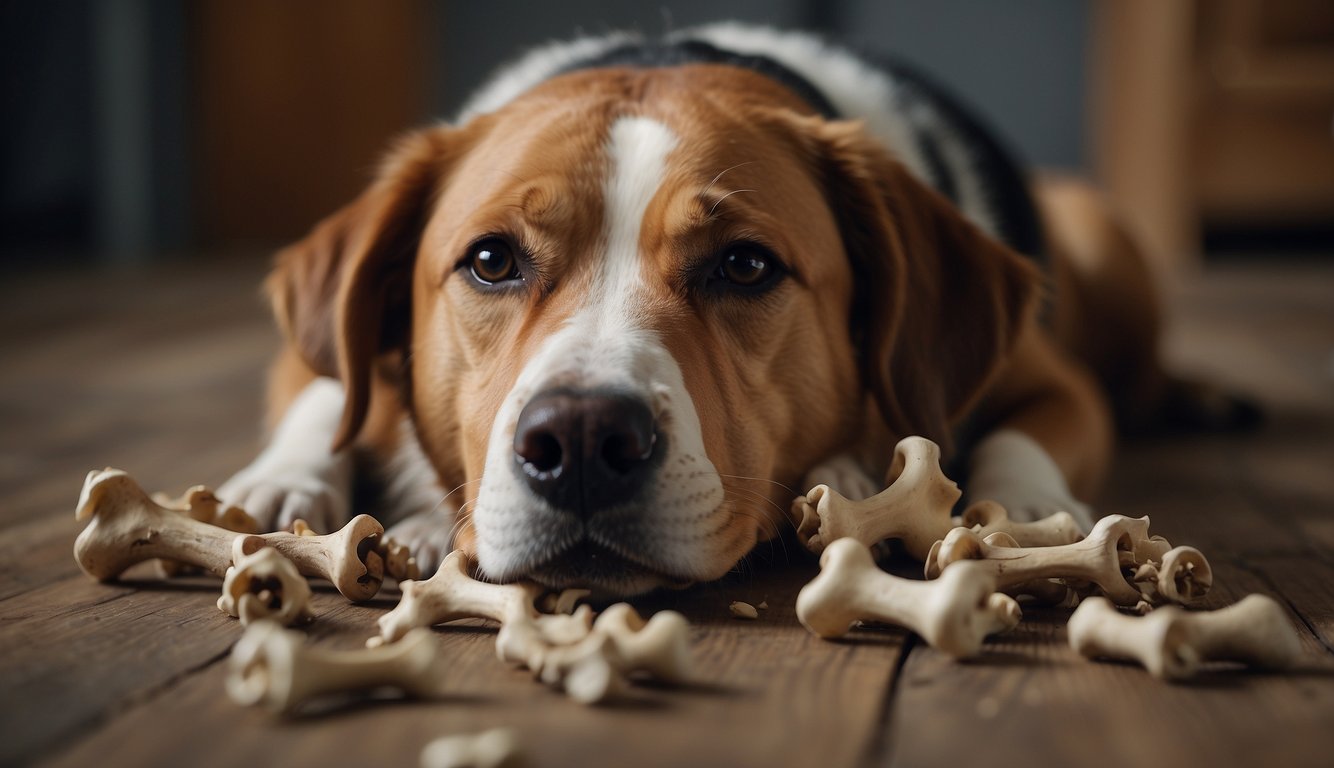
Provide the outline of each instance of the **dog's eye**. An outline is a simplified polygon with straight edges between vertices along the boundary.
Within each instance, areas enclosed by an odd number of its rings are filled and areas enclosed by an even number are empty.
[[[467,259],[473,277],[480,282],[488,285],[521,278],[516,257],[512,246],[504,240],[497,238],[488,238],[472,246]]]
[[[759,289],[774,281],[780,275],[780,266],[774,256],[758,246],[750,244],[734,244],[725,249],[712,278],[743,289]]]

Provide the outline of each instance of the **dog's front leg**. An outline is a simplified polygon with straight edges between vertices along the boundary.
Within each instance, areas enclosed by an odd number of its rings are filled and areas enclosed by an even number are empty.
[[[330,378],[316,378],[308,384],[290,404],[275,429],[271,441],[255,460],[218,488],[218,496],[227,503],[242,507],[266,529],[288,529],[295,519],[304,519],[316,532],[325,533],[338,529],[349,520],[353,464],[350,451],[331,452],[331,448],[343,411],[345,395],[342,383]]]
[[[1039,329],[1030,329],[1021,339],[1011,360],[989,393],[982,418],[996,427],[979,441],[970,454],[968,481],[964,490],[969,503],[990,498],[1006,508],[1012,520],[1034,521],[1063,510],[1069,512],[1087,532],[1097,517],[1086,501],[1098,491],[1110,463],[1114,435],[1109,407],[1091,376],[1078,364],[1057,351]]]

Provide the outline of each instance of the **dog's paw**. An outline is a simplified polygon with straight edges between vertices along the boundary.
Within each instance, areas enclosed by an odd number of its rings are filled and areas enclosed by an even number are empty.
[[[439,566],[452,549],[455,530],[455,515],[454,510],[443,506],[436,510],[414,514],[389,528],[385,533],[386,537],[408,547],[418,565],[422,578],[428,578],[435,573]]]
[[[811,489],[818,485],[826,485],[848,499],[859,500],[869,498],[882,490],[878,483],[870,476],[850,454],[836,454],[813,468],[805,475],[803,489]]]
[[[268,471],[252,465],[231,478],[218,489],[217,494],[225,503],[240,507],[257,520],[262,530],[289,530],[296,520],[302,519],[317,533],[329,533],[342,527],[350,518],[350,483],[343,478],[303,469],[291,469],[283,471]]]

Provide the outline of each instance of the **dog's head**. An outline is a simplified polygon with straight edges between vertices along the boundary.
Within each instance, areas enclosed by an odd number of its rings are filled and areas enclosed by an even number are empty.
[[[616,592],[637,592],[663,583],[714,579],[726,573],[759,540],[779,531],[792,486],[819,460],[877,431],[946,440],[949,423],[976,396],[1025,317],[1037,278],[1027,263],[975,229],[854,124],[821,120],[785,89],[758,75],[728,67],[692,66],[665,70],[597,70],[564,75],[463,126],[429,128],[399,141],[368,191],[282,254],[270,283],[279,320],[310,366],[344,381],[349,395],[339,443],[352,440],[369,411],[375,370],[398,377],[421,442],[446,487],[463,486],[467,521],[458,540],[494,579],[532,578],[557,587],[581,583]]]

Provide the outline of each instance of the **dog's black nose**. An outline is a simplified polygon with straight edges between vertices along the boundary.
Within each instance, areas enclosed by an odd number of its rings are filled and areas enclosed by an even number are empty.
[[[635,497],[651,474],[654,456],[660,455],[652,411],[642,399],[627,394],[560,389],[539,393],[522,410],[515,429],[514,448],[517,470],[532,489],[556,508],[586,515],[630,500]]]

